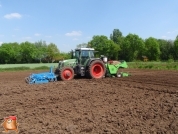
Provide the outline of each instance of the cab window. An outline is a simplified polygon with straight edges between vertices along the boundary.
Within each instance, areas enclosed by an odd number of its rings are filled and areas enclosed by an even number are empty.
[[[83,50],[81,53],[81,57],[85,58],[89,57],[89,51],[87,50]]]
[[[90,53],[90,57],[93,58],[94,58],[94,52],[93,51],[89,51]]]

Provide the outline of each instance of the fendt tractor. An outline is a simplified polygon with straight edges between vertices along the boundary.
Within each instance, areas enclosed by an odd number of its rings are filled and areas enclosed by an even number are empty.
[[[72,80],[75,76],[78,77],[84,77],[98,79],[105,77],[116,77],[129,76],[129,74],[125,72],[122,72],[121,70],[128,67],[127,63],[123,60],[117,61],[109,60],[108,62],[108,58],[102,54],[100,58],[95,58],[95,53],[96,51],[92,48],[77,48],[74,52],[72,49],[71,55],[71,59],[63,60],[59,61],[58,67],[57,67],[53,73],[52,68],[53,67],[51,67],[49,72],[42,73],[36,74],[31,74],[29,77],[25,78],[26,82],[30,84],[37,83],[46,83],[55,81],[60,80],[66,81],[68,80]]]

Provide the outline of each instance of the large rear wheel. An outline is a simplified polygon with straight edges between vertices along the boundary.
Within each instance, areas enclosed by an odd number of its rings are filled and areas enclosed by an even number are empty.
[[[69,67],[64,67],[60,72],[60,77],[63,81],[70,80],[74,78],[74,72],[73,68]]]
[[[106,71],[106,69],[104,63],[101,61],[98,60],[94,61],[90,64],[89,69],[89,74],[91,78],[93,78],[97,79],[101,78],[105,75]]]

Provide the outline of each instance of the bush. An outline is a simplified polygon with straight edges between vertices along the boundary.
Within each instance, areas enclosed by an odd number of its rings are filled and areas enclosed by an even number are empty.
[[[166,62],[170,63],[174,62],[174,59],[170,59]]]
[[[153,68],[153,65],[146,65],[145,68],[149,68],[149,69]]]
[[[178,65],[174,65],[174,69],[177,70],[178,70]]]

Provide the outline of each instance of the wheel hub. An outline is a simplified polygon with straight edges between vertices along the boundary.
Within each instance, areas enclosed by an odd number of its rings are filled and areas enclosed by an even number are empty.
[[[70,73],[68,72],[66,72],[66,76],[69,77],[70,77]]]

